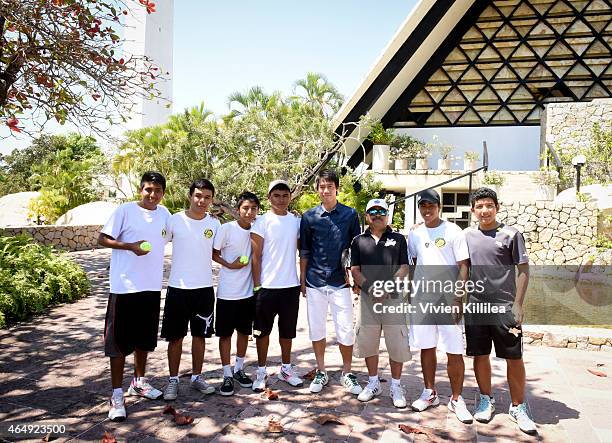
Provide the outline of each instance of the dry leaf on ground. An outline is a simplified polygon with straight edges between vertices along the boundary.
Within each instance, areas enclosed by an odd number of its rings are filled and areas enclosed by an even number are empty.
[[[262,397],[266,398],[269,400],[278,400],[279,398],[279,396],[277,392],[269,388],[267,388],[263,391],[262,396]]]
[[[177,425],[183,425],[192,424],[194,420],[193,417],[186,415],[181,414],[176,411],[171,405],[167,405],[164,410],[162,414],[168,414],[173,416],[174,420]]]
[[[402,432],[409,434],[422,434],[427,436],[431,438],[433,436],[432,432],[428,429],[404,424],[399,424],[398,427]]]
[[[275,418],[271,417],[268,421],[268,432],[273,433],[282,433],[283,431],[283,427],[280,422],[280,421]]]
[[[305,374],[302,378],[305,380],[311,381],[313,380],[316,373],[316,369],[312,369],[312,370]]]
[[[103,436],[101,440],[101,443],[117,443],[117,441],[115,437],[110,433],[107,431],[105,431]]]
[[[604,372],[593,369],[587,368],[587,371],[596,376],[601,377],[607,377],[607,374]]]
[[[321,426],[327,423],[332,423],[345,424],[345,423],[342,419],[335,415],[331,414],[321,414],[316,418],[317,424],[318,422]]]

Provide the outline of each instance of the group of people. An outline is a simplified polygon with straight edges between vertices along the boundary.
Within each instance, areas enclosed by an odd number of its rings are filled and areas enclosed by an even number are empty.
[[[134,376],[126,393],[154,399],[176,400],[179,390],[179,371],[183,340],[189,329],[192,337],[192,364],[191,387],[207,395],[218,391],[201,376],[206,340],[217,334],[224,381],[218,388],[219,395],[233,396],[236,384],[260,392],[266,388],[269,337],[277,316],[281,359],[277,377],[295,388],[304,384],[291,362],[292,341],[296,336],[300,296],[305,297],[310,337],[317,366],[308,391],[320,393],[330,381],[325,363],[327,317],[330,311],[342,360],[341,386],[364,403],[382,393],[378,364],[380,337],[384,334],[391,370],[390,395],[395,408],[408,406],[401,384],[402,365],[411,359],[410,347],[421,349],[424,391],[410,406],[418,412],[440,403],[435,384],[437,346],[448,354],[447,368],[452,392],[448,407],[464,423],[491,421],[495,409],[489,357],[494,342],[497,357],[506,359],[511,400],[509,415],[525,433],[537,432],[525,401],[525,372],[522,357],[522,306],[528,282],[528,260],[522,233],[497,221],[498,200],[494,191],[482,187],[471,195],[472,212],[480,225],[462,231],[456,224],[440,219],[440,196],[431,189],[418,194],[418,207],[424,222],[412,228],[407,238],[389,227],[389,206],[382,198],[368,201],[364,218],[369,227],[362,233],[357,211],[338,202],[339,177],[329,169],[318,174],[315,185],[322,203],[298,217],[288,210],[292,193],[286,180],[271,181],[267,194],[270,210],[260,216],[260,199],[252,192],[244,192],[236,199],[237,220],[223,224],[208,212],[216,193],[213,184],[207,179],[194,180],[189,189],[189,209],[172,215],[161,204],[167,180],[156,171],[143,174],[140,185],[140,200],[119,205],[101,231],[98,243],[111,249],[110,290],[105,323],[105,353],[110,359],[112,389],[109,418],[115,422],[126,419],[123,386],[125,357],[134,352]],[[443,265],[454,281],[483,280],[489,283],[484,293],[452,294],[452,304],[462,306],[471,301],[507,305],[510,316],[499,315],[500,322],[465,322],[466,355],[474,357],[474,368],[480,394],[472,415],[461,396],[464,374],[464,329],[459,308],[451,321],[411,321],[409,315],[381,315],[380,307],[399,306],[407,294],[380,288],[385,281],[423,278],[429,269]],[[169,380],[163,392],[152,386],[145,376],[147,354],[156,348],[159,321],[165,244],[172,241],[172,257],[160,336],[168,341]],[[244,371],[249,335],[255,338],[258,367],[251,377]],[[352,369],[353,356],[365,359],[369,381],[362,387]],[[213,289],[212,261],[221,265],[216,293]],[[429,294],[412,291],[408,298],[413,305]],[[231,341],[236,330],[236,357],[231,366]],[[491,266],[504,269],[494,275],[484,275]],[[358,294],[358,308],[354,319],[353,294]]]

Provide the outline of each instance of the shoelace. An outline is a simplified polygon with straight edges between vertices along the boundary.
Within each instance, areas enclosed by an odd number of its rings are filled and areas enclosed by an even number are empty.
[[[531,420],[526,406],[523,402],[522,404],[519,404],[516,410],[517,412],[516,411],[517,419],[519,416],[524,417],[525,417]]]
[[[345,376],[345,380],[348,380],[349,384],[350,384],[353,386],[359,385],[358,384],[357,379],[355,375],[352,374]]]
[[[486,409],[487,405],[487,403],[490,403],[484,398],[486,397],[481,397],[478,404],[477,411],[483,411]]]
[[[312,380],[316,383],[323,383],[323,382],[325,375],[323,372],[317,372],[315,375],[314,380]]]

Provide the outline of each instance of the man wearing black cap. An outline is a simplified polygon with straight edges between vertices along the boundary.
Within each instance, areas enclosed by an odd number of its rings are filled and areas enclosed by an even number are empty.
[[[452,394],[448,406],[463,423],[472,423],[472,418],[461,395],[465,368],[463,360],[463,342],[462,327],[459,323],[462,310],[462,299],[455,297],[454,291],[447,292],[448,282],[455,288],[454,282],[467,280],[469,255],[464,235],[460,227],[453,223],[440,219],[440,196],[435,190],[429,189],[418,194],[418,208],[425,223],[410,232],[408,241],[409,255],[416,263],[413,279],[415,290],[412,303],[417,307],[417,313],[413,318],[410,329],[410,345],[421,349],[421,363],[425,387],[420,397],[411,405],[414,410],[421,411],[440,403],[435,387],[435,374],[437,363],[436,350],[438,346],[447,353],[448,361],[447,370],[450,381]],[[450,306],[456,306],[458,313],[454,313],[454,319],[449,316],[432,318],[433,312],[424,312],[429,302],[439,307],[448,298],[452,299]],[[417,283],[423,284],[419,288],[415,287]]]

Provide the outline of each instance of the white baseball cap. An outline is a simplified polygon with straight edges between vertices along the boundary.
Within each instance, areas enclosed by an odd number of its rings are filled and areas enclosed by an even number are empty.
[[[388,210],[388,205],[384,199],[372,199],[370,200],[369,200],[366,206],[366,212],[370,209],[374,207],[380,207],[386,210]]]
[[[290,192],[290,188],[291,189],[288,182],[284,180],[279,180],[281,179],[270,182],[268,189],[268,194],[276,187],[280,185],[284,185]]]

